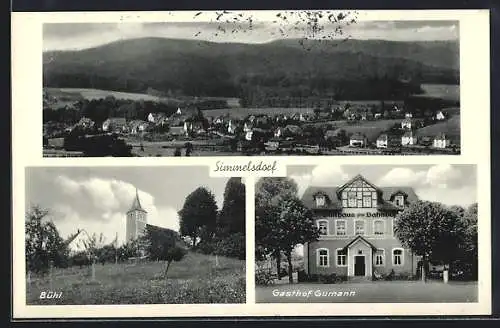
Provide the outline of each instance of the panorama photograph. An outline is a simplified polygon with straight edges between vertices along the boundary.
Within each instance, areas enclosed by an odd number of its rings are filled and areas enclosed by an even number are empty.
[[[256,263],[255,267],[256,303],[457,303],[478,302],[478,227],[477,174],[475,165],[440,165],[343,165],[289,166],[287,178],[265,177],[257,181],[255,200],[255,235]]]
[[[43,153],[45,157],[131,157],[278,155],[433,155],[460,154],[459,22],[452,20],[409,20],[377,21],[365,19],[356,11],[215,11],[166,13],[164,22],[74,23],[43,23]]]
[[[33,305],[143,304],[246,303],[245,256],[245,186],[240,178],[210,178],[207,167],[173,167],[26,167],[25,257],[26,269],[26,304]]]

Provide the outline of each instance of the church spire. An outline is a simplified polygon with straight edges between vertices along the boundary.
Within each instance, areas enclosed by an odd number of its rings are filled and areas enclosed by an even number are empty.
[[[136,195],[131,207],[129,211],[127,212],[138,211],[146,212],[142,207],[140,201],[138,193],[138,189],[136,187]]]

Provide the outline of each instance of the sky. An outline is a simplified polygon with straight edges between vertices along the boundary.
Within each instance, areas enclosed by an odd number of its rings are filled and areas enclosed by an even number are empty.
[[[182,208],[186,196],[202,185],[214,194],[219,210],[222,206],[224,189],[228,178],[210,178],[208,167],[198,167],[194,166],[178,167],[35,167],[26,169],[26,211],[32,205],[38,205],[51,211],[49,217],[55,224],[63,239],[80,229],[85,229],[90,235],[104,233],[105,242],[113,242],[117,233],[119,244],[125,240],[125,216],[132,204],[137,188],[142,207],[148,212],[147,220],[150,224],[179,231],[178,211]]]
[[[308,186],[341,186],[350,179],[359,174],[375,185],[380,187],[399,186],[413,187],[420,199],[439,202],[449,206],[453,205],[468,206],[477,202],[477,174],[475,165],[461,165],[440,164],[436,165],[337,165],[297,166],[288,167],[287,174],[298,183],[300,197]]]
[[[87,22],[79,23],[45,23],[43,29],[43,51],[58,50],[73,50],[89,48],[119,40],[146,37],[155,37],[189,39],[217,42],[263,43],[286,38],[303,38],[312,36],[312,29],[307,26],[309,19],[305,19],[304,12],[294,12],[285,20],[273,16],[257,15],[246,12],[233,12],[223,15],[217,20],[218,12],[204,12],[197,16],[195,12],[188,13],[184,12],[182,18],[172,19],[168,16],[171,21],[165,22],[138,22],[104,23]],[[459,34],[458,21],[447,20],[397,21],[370,21],[357,19],[357,14],[351,13],[343,21],[347,22],[354,18],[356,22],[348,25],[341,23],[342,35],[335,31],[339,24],[331,22],[328,18],[329,14],[325,13],[318,21],[323,30],[315,33],[315,37],[339,38],[343,39],[348,36],[354,39],[379,39],[401,41],[459,40]]]

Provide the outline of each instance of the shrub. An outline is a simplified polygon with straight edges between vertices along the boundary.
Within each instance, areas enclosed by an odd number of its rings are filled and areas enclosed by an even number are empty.
[[[261,285],[265,286],[273,283],[273,277],[270,271],[262,270],[255,273],[255,281],[256,285]]]
[[[306,272],[304,271],[306,270],[299,270],[298,273],[298,277],[297,275],[298,282],[307,282],[309,278]]]
[[[319,282],[321,282],[327,284],[333,284],[339,282],[340,282],[340,278],[334,273],[330,274],[323,274],[319,276]]]
[[[237,258],[241,260],[244,260],[246,256],[245,247],[246,246],[245,241],[245,237],[244,233],[234,233],[225,238],[221,239],[216,243],[215,254],[230,257]]]

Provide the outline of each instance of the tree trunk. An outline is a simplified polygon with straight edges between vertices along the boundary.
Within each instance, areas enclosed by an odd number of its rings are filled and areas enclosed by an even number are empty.
[[[287,252],[287,253],[288,269],[289,283],[292,284],[293,284],[293,275],[292,261],[291,252]]]
[[[422,259],[422,263],[421,274],[422,282],[426,282],[426,275],[427,259],[425,255],[424,255]]]
[[[281,280],[280,270],[281,268],[281,255],[279,250],[277,250],[275,256],[277,264],[276,262],[278,278],[278,280]]]
[[[193,240],[193,249],[196,245],[196,236],[191,236]]]
[[[171,263],[171,261],[168,261],[167,263],[167,267],[166,267],[164,276],[165,280],[167,278],[167,274],[169,269],[169,267]]]

